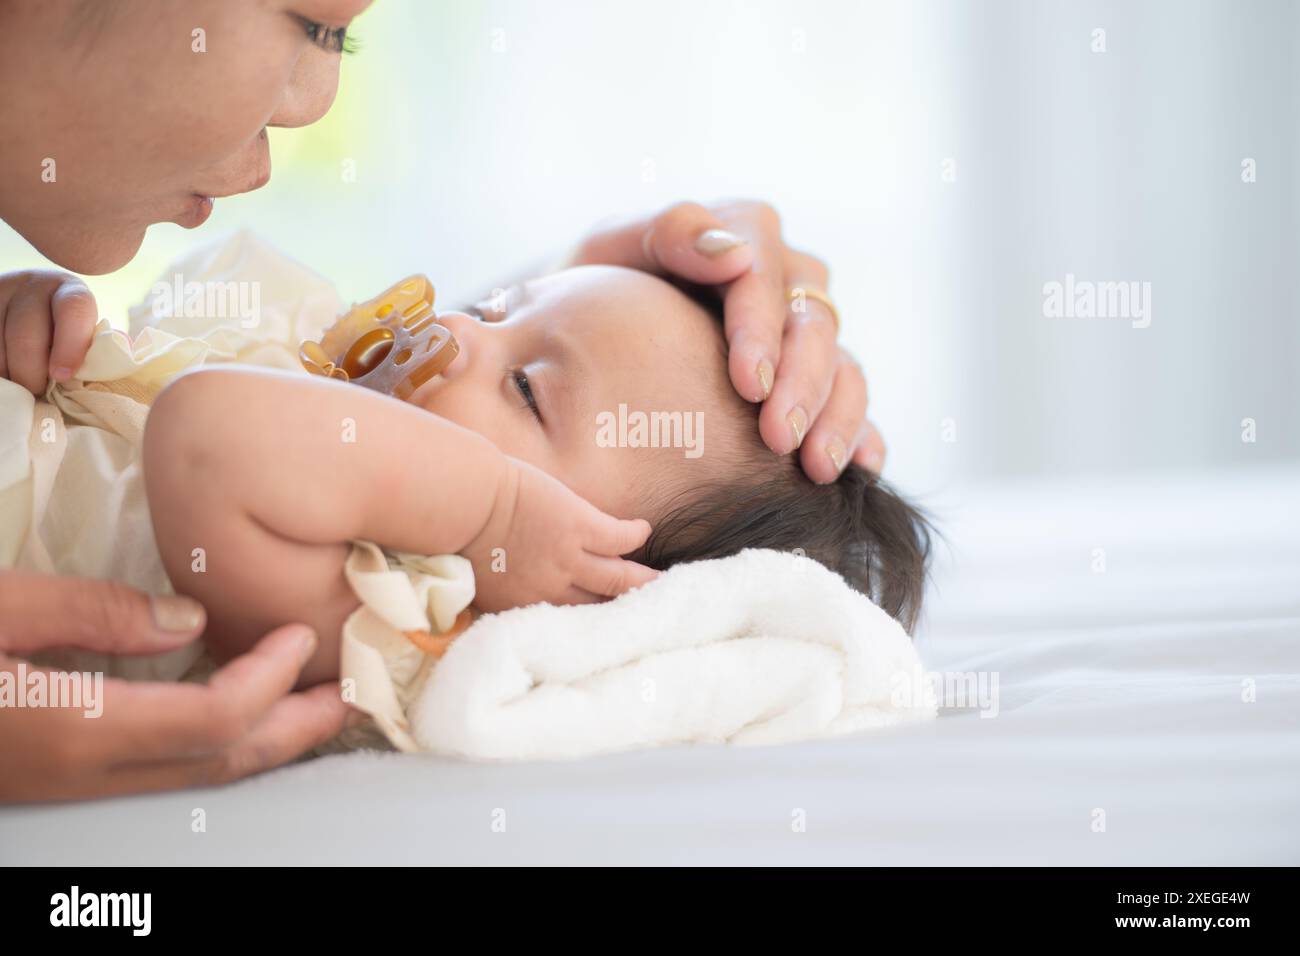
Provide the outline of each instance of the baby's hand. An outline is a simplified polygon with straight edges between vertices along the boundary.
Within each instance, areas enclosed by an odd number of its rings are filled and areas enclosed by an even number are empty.
[[[532,465],[507,457],[507,472],[499,487],[492,513],[483,530],[463,553],[474,565],[476,581],[475,605],[484,611],[497,611],[543,601],[558,604],[590,603],[638,587],[657,576],[654,570],[619,557],[641,546],[650,534],[650,525],[642,519],[620,520],[602,512],[559,481]]]
[[[43,393],[50,379],[61,382],[70,378],[81,365],[89,348],[97,319],[96,301],[82,280],[68,273],[38,270],[0,274],[0,378],[7,378],[39,395]]]

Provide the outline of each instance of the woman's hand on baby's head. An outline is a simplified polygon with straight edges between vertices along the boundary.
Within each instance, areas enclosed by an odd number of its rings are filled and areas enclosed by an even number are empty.
[[[90,345],[97,319],[95,299],[81,279],[68,273],[42,270],[29,270],[0,275],[0,378],[7,378],[39,395],[44,392],[50,380],[64,381],[70,378],[82,364]]]
[[[482,530],[463,552],[474,566],[476,582],[475,605],[486,611],[498,611],[544,601],[555,604],[589,603],[618,595],[652,580],[658,572],[620,556],[640,548],[652,531],[644,519],[623,520],[604,513],[555,478],[535,466],[507,457],[491,515]]]
[[[704,206],[681,202],[654,216],[594,230],[573,255],[573,264],[613,264],[717,287],[722,298],[731,383],[747,401],[763,404],[759,429],[766,444],[777,454],[797,453],[806,473],[818,483],[836,480],[850,460],[878,474],[883,464],[884,445],[877,430],[866,420],[867,392],[861,369],[837,344],[838,319],[823,301],[830,279],[825,263],[786,244],[777,211],[765,202],[737,201]]]

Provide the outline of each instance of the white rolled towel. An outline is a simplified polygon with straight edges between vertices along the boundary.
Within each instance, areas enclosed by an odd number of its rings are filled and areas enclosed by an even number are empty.
[[[420,749],[440,754],[488,760],[569,758],[677,743],[769,744],[849,733],[935,717],[935,701],[914,645],[898,622],[819,563],[803,556],[767,550],[748,550],[731,557],[675,566],[642,588],[603,604],[564,607],[541,604],[482,617],[454,643],[421,688],[409,712],[412,735]]]

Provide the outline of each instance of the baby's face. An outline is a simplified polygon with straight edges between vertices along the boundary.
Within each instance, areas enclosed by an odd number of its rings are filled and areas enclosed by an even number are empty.
[[[715,318],[672,285],[645,273],[614,267],[581,267],[530,281],[509,291],[501,300],[479,305],[488,321],[455,312],[442,313],[439,320],[455,334],[461,352],[443,374],[414,392],[411,402],[489,438],[507,454],[542,468],[603,510],[620,517],[646,517],[647,502],[706,479],[710,467],[732,446],[757,434],[754,415],[729,384],[723,338]]]

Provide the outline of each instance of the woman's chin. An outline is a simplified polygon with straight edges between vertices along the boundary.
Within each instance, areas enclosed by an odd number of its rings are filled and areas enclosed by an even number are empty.
[[[134,226],[115,230],[83,228],[69,234],[39,238],[31,243],[39,252],[61,269],[87,276],[108,274],[122,268],[134,258],[143,242],[145,234],[145,227]]]

